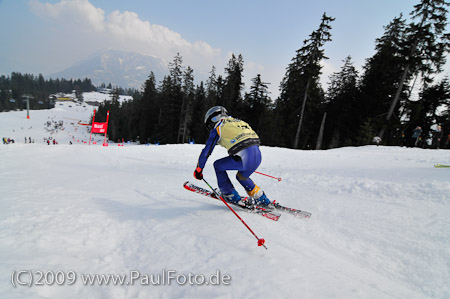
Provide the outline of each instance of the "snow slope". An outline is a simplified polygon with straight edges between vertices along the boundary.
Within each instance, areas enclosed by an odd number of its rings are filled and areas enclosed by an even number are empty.
[[[81,124],[88,124],[92,119],[93,111],[96,107],[85,104],[80,104],[70,101],[66,102],[57,102],[54,109],[46,110],[30,110],[30,119],[26,119],[27,110],[8,112],[0,112],[0,137],[12,138],[17,143],[25,143],[25,137],[29,143],[30,137],[35,143],[44,144],[44,138],[48,139],[50,138],[54,139],[60,144],[78,143],[89,142],[90,132],[87,127]],[[103,142],[103,136],[95,134],[93,140]],[[95,119],[99,122],[107,121],[105,120]],[[56,125],[63,123],[62,127]]]
[[[93,91],[94,92],[84,92],[83,95],[83,100],[86,102],[93,102],[102,103],[106,101],[110,101],[112,99],[112,95]],[[118,102],[122,103],[126,101],[130,101],[133,99],[132,96],[124,95],[119,95]]]
[[[287,205],[312,212],[312,218],[305,220],[283,214],[278,223],[254,214],[239,213],[259,237],[265,239],[268,250],[263,249],[237,218],[222,203],[182,189],[182,184],[187,180],[193,181],[192,173],[203,145],[119,146],[88,146],[80,142],[68,146],[68,140],[82,137],[83,132],[65,121],[65,130],[54,133],[60,144],[47,146],[37,136],[48,136],[43,126],[50,115],[57,119],[90,117],[90,112],[63,107],[45,111],[32,111],[30,120],[25,119],[26,112],[0,113],[0,136],[16,138],[16,144],[0,145],[0,298],[378,298],[450,298],[450,169],[434,169],[435,163],[450,164],[450,151],[371,146],[320,151],[302,151],[262,146],[263,162],[259,171],[282,177],[282,182],[256,174],[252,177],[265,190],[269,197]],[[87,274],[125,274],[129,283],[132,274],[142,274],[133,284],[84,285],[83,280]],[[218,272],[224,280],[221,285],[180,284],[184,278],[202,275],[208,278]],[[212,161],[227,154],[224,149],[216,148],[205,169],[205,178],[216,185]],[[181,280],[145,285],[145,275],[160,277],[169,270]],[[51,274],[58,274],[61,285],[37,285],[41,271],[51,283]],[[33,144],[23,144],[21,126],[40,141]],[[18,283],[30,283],[30,273],[34,280],[30,287]],[[70,275],[76,275],[76,281],[70,284]]]

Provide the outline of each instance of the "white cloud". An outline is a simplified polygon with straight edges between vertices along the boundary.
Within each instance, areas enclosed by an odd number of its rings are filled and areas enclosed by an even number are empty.
[[[251,61],[246,63],[245,64],[244,68],[246,71],[247,69],[249,73],[254,74],[260,74],[264,71],[264,67],[260,64]]]
[[[108,33],[118,38],[133,40],[141,42],[143,41],[152,44],[156,44],[165,48],[176,47],[189,47],[190,43],[182,38],[179,34],[163,26],[150,24],[150,22],[141,20],[136,13],[127,11],[122,13],[116,10],[109,15],[105,24],[107,28]]]
[[[86,47],[98,47],[91,51],[97,51],[100,45],[104,48],[112,48],[120,50],[135,51],[144,54],[158,56],[170,62],[179,52],[186,65],[203,70],[209,70],[212,65],[222,63],[223,59],[221,50],[213,47],[204,41],[191,42],[185,39],[178,33],[166,27],[140,19],[137,13],[128,11],[121,12],[117,10],[106,16],[103,10],[94,6],[87,0],[62,0],[56,4],[42,3],[37,0],[33,0],[29,3],[33,11],[42,18],[58,22],[57,30],[68,32],[73,37],[74,41]],[[96,39],[96,43],[91,42]]]
[[[30,3],[32,10],[38,15],[44,18],[49,18],[54,20],[77,25],[96,32],[103,32],[105,28],[104,19],[104,12],[102,9],[94,7],[88,0],[62,0],[61,2],[54,4],[46,3],[42,3],[36,0],[32,0]]]
[[[321,82],[323,88],[326,89],[329,83],[329,76],[330,76],[335,73],[340,71],[341,70],[332,63],[327,60],[323,60],[319,63],[322,67],[321,71],[322,73],[320,78],[320,82]]]

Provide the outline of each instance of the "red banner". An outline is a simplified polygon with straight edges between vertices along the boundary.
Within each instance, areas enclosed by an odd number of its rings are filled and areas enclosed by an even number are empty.
[[[103,145],[105,146],[109,145],[106,142],[107,129],[108,125],[109,117],[109,111],[107,111],[107,115],[106,122],[103,123],[95,122],[95,116],[96,110],[93,111],[93,116],[92,123],[91,132],[89,140],[89,146],[91,141],[92,135],[92,133],[98,133],[105,134],[104,142]]]
[[[94,122],[92,126],[92,133],[106,133],[107,126],[107,122],[103,123]]]

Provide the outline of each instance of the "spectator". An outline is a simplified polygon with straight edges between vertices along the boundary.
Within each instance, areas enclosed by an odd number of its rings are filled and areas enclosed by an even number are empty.
[[[439,125],[437,125],[433,133],[432,144],[432,148],[434,148],[439,149],[440,147],[441,140],[443,136],[443,134],[442,127]]]
[[[414,130],[412,135],[411,138],[410,146],[412,147],[416,147],[417,146],[422,132],[422,128],[419,126],[417,126]]]

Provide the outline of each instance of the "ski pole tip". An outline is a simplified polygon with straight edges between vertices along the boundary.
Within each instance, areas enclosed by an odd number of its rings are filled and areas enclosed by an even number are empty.
[[[262,239],[258,239],[258,246],[264,246],[265,248],[264,243],[265,245],[265,240],[261,238]]]
[[[281,177],[277,179],[279,180],[277,181],[281,181]]]

